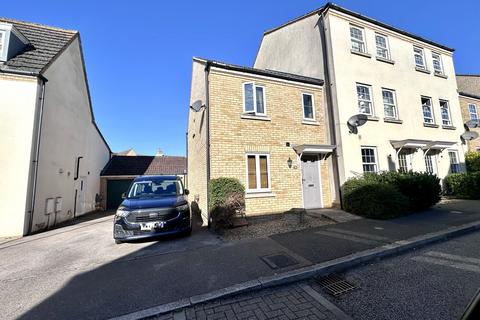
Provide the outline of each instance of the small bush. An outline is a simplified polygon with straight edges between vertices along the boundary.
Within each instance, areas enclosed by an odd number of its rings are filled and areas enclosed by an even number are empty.
[[[407,198],[398,191],[394,186],[384,183],[372,182],[360,179],[353,179],[346,182],[343,187],[344,197],[344,206],[345,210],[354,214],[368,218],[379,219],[387,219],[397,217],[406,214],[409,202]]]
[[[237,179],[231,178],[218,178],[216,179],[212,179],[209,184],[209,201],[210,215],[212,219],[212,225],[216,231],[220,231],[222,229],[232,227],[233,218],[244,211],[245,205],[245,198],[244,200],[245,191],[244,187]]]
[[[465,199],[480,199],[480,172],[470,172],[466,173],[455,173],[447,175],[444,180],[444,185],[445,193],[452,196]]]
[[[480,172],[480,152],[467,152],[465,155],[465,159],[467,171],[470,172]]]

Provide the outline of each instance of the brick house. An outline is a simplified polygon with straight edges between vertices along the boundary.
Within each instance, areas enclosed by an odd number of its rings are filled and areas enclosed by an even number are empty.
[[[457,81],[459,96],[460,105],[463,121],[466,122],[470,120],[479,120],[480,118],[479,107],[480,109],[480,75],[457,75]],[[470,151],[480,151],[480,140],[478,138],[467,142],[469,152]],[[480,128],[471,128],[470,131],[476,132],[480,134]]]
[[[330,161],[334,146],[330,144],[325,121],[326,117],[323,90],[323,80],[286,73],[242,67],[194,57],[187,136],[188,152],[188,187],[193,200],[197,202],[205,222],[207,218],[208,188],[208,180],[220,177],[236,177],[246,188],[246,215],[282,212],[294,208],[312,208],[329,207],[332,203],[331,191],[333,182]]]

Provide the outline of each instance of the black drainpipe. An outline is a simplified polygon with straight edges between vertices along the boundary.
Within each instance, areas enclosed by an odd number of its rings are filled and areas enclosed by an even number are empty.
[[[36,139],[35,152],[35,157],[33,161],[34,165],[33,170],[33,174],[30,208],[29,215],[28,230],[28,234],[32,233],[34,212],[35,205],[36,199],[36,194],[38,171],[39,158],[40,148],[41,132],[42,128],[43,116],[44,105],[46,89],[46,84],[48,80],[44,77],[40,75],[39,78],[42,87],[41,92],[39,109],[38,126]]]
[[[329,70],[329,59],[327,47],[326,33],[325,28],[324,11],[318,14],[320,15],[320,32],[322,44],[322,51],[324,68],[325,82],[325,90],[328,104],[327,108],[329,121],[329,128],[331,140],[331,143],[336,146],[337,142],[335,123],[334,119],[333,104],[332,92],[331,87],[331,80]],[[340,184],[340,177],[339,172],[338,159],[337,148],[336,148],[332,155],[332,160],[334,180],[334,184],[336,185],[341,208],[343,210],[343,201],[342,192]]]
[[[210,188],[209,184],[210,180],[210,123],[209,100],[209,80],[210,62],[207,60],[205,70],[205,88],[206,102],[205,100],[206,124],[206,161],[207,169],[206,167],[207,183],[207,196],[206,200],[207,204],[207,217],[208,225],[211,226],[210,219],[210,211],[208,199],[209,192]]]

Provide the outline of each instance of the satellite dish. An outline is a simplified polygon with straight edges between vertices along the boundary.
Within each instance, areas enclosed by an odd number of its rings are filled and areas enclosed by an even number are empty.
[[[364,114],[358,114],[349,118],[347,122],[347,125],[351,133],[357,134],[358,132],[358,127],[364,125],[368,120],[368,116]]]
[[[191,108],[196,112],[200,111],[201,108],[205,106],[206,105],[203,105],[201,100],[197,100],[189,107]]]
[[[479,137],[479,134],[477,132],[471,131],[467,131],[461,135],[461,138],[466,141],[474,140],[475,139]]]
[[[480,123],[479,120],[470,120],[468,121],[464,124],[464,125],[467,130],[470,128],[476,128],[480,127]]]

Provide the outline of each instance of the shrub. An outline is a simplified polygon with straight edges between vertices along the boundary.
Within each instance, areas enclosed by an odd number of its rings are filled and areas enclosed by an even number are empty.
[[[343,188],[344,196],[343,200],[345,210],[352,213],[369,218],[380,219],[388,219],[406,214],[409,204],[408,199],[397,190],[394,186],[384,183],[372,182],[365,179],[351,179],[344,184]]]
[[[444,185],[445,193],[452,196],[460,198],[469,199],[480,199],[480,172],[469,172],[467,173],[455,173],[447,175],[444,180]]]
[[[480,172],[480,152],[467,152],[465,155],[465,159],[467,171],[470,172]]]
[[[244,198],[245,190],[242,184],[237,179],[231,178],[219,178],[213,179],[209,182],[209,204],[211,221],[213,226],[216,231],[232,226],[233,218],[238,214],[243,212],[245,205],[245,200]]]

